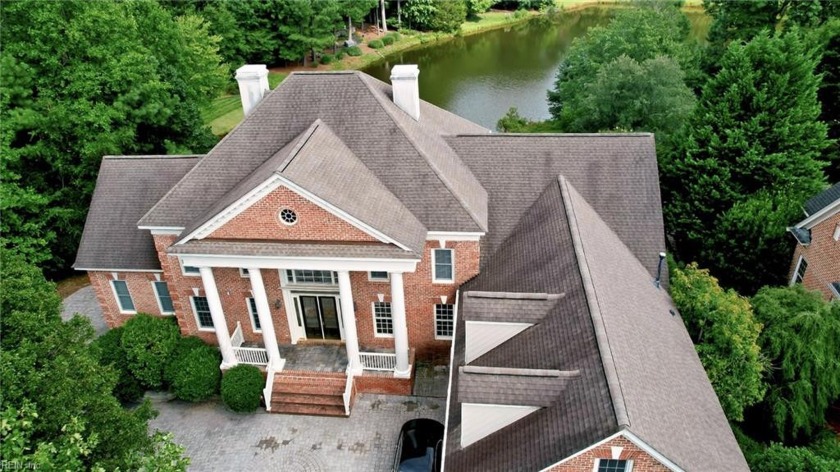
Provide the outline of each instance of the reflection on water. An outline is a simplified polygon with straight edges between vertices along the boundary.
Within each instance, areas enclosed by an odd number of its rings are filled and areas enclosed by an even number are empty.
[[[542,17],[506,28],[452,40],[438,45],[395,54],[363,71],[388,83],[391,66],[403,63],[418,64],[420,69],[420,97],[425,100],[491,129],[495,129],[496,122],[511,107],[517,107],[521,115],[534,119],[544,119],[550,117],[545,92],[553,87],[557,67],[574,39],[583,35],[590,27],[606,24],[615,10],[610,8],[590,8],[583,11],[563,14],[553,21]],[[689,13],[693,33],[699,36],[708,30],[708,22],[702,13]]]

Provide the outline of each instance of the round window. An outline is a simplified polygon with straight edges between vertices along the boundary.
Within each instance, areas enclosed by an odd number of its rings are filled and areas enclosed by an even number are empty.
[[[279,214],[280,221],[287,225],[294,225],[297,221],[297,217],[296,213],[292,210],[288,208],[282,208]]]

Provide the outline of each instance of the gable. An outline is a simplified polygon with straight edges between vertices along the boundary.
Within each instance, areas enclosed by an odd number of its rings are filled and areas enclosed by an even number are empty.
[[[376,238],[358,228],[285,186],[280,185],[210,233],[206,239],[262,240],[283,241],[332,241],[355,242],[378,242]],[[280,220],[280,212],[284,209],[292,210],[296,216],[296,221],[292,224],[286,224]]]

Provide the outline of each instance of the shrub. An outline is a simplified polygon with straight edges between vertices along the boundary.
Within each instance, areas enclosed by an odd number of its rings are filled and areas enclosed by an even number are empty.
[[[368,46],[373,49],[380,49],[385,46],[384,45],[382,40],[380,39],[375,39],[368,42]]]
[[[262,390],[265,384],[265,380],[261,372],[257,367],[249,365],[239,365],[232,368],[225,373],[222,379],[221,386],[221,394],[224,403],[234,411],[241,412],[253,412],[259,407]]]
[[[401,38],[401,34],[398,32],[391,32],[386,35],[386,37],[391,37],[395,40],[393,41],[399,41]]]
[[[179,367],[172,378],[172,390],[177,398],[187,401],[196,402],[206,400],[218,392],[221,375],[220,366],[220,353],[214,347],[205,345],[188,351],[179,360],[171,362]]]
[[[334,56],[335,60],[338,61],[342,60],[345,56],[347,54],[343,51],[345,50],[339,50]]]
[[[357,57],[362,55],[362,53],[361,49],[357,46],[352,46],[348,48],[346,48],[346,54],[350,56]]]
[[[384,45],[391,45],[395,42],[395,38],[394,37],[390,35],[385,35],[381,40]]]
[[[172,385],[177,374],[181,368],[180,363],[191,351],[208,346],[200,338],[193,336],[188,337],[183,337],[179,338],[171,356],[164,368],[163,377],[165,385]]]
[[[132,317],[125,325],[121,340],[121,344],[126,354],[129,369],[142,385],[149,388],[160,388],[163,384],[163,371],[171,356],[178,342],[180,336],[178,327],[174,322],[174,318],[160,318],[141,313]]]
[[[760,455],[754,457],[750,465],[753,470],[764,472],[831,472],[840,470],[840,461],[818,455],[806,447],[786,447],[779,443],[774,443]]]
[[[335,59],[336,58],[332,55],[328,54],[325,54],[321,56],[320,60],[321,64],[328,64],[332,63]]]
[[[114,388],[113,393],[115,397],[124,403],[133,402],[139,400],[143,395],[144,391],[140,383],[131,373],[129,369],[126,354],[121,345],[121,339],[125,328],[119,327],[110,330],[100,337],[91,343],[91,349],[98,360],[100,365],[109,366],[115,370],[117,374],[117,383]]]
[[[514,12],[513,17],[513,18],[518,20],[519,19],[523,18],[528,15],[528,11],[523,9],[519,9]]]

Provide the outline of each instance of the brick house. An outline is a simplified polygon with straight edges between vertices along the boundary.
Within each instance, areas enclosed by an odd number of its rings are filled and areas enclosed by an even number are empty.
[[[245,66],[236,71],[246,119],[205,156],[106,156],[103,161],[74,268],[87,271],[109,326],[118,326],[138,312],[175,317],[183,335],[194,335],[220,347],[223,370],[240,363],[255,364],[266,372],[265,405],[272,412],[349,415],[355,393],[411,394],[415,361],[452,362],[444,463],[447,470],[746,470],[746,465],[680,319],[660,285],[661,253],[665,246],[653,135],[647,134],[545,135],[499,135],[419,99],[417,66],[395,66],[391,86],[359,72],[294,73],[269,93],[265,66]]]
[[[801,283],[810,290],[819,290],[827,300],[840,300],[840,183],[838,183],[808,200],[804,205],[805,219],[788,229],[797,241],[789,274],[789,284]]]

